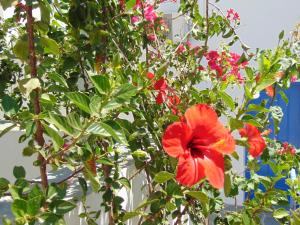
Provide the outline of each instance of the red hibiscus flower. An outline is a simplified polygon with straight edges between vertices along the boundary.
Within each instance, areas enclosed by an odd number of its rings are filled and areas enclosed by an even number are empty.
[[[207,105],[203,104],[199,104],[191,107],[186,111],[182,122],[176,122],[168,126],[163,136],[162,142],[164,150],[172,157],[179,158],[176,178],[179,183],[186,186],[192,186],[202,179],[206,177],[212,186],[216,188],[222,188],[224,184],[224,160],[223,155],[232,153],[235,148],[235,142],[228,129],[227,129],[218,121],[218,117],[215,111]]]
[[[257,128],[257,127],[254,126],[250,124],[246,124],[244,128],[240,129],[239,132],[242,137],[247,137],[248,139],[249,148],[248,150],[251,156],[255,157],[259,157],[263,152],[266,146],[265,140],[262,138],[261,134]]]

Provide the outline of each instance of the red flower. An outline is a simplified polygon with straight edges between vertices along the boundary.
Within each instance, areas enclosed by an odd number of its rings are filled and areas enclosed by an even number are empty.
[[[163,78],[159,79],[159,80],[155,82],[154,87],[155,90],[164,91],[167,89],[167,84],[165,79]]]
[[[254,126],[250,124],[246,124],[244,128],[240,129],[239,132],[242,137],[247,137],[248,139],[249,148],[248,150],[251,156],[255,157],[259,157],[263,152],[266,146],[265,140],[262,137],[258,129]]]
[[[167,104],[168,106],[171,110],[174,115],[177,115],[179,112],[177,106],[178,105],[180,104],[181,100],[176,94],[175,94],[168,96],[168,104]]]
[[[271,85],[272,86],[268,86],[265,90],[267,95],[272,98],[274,97],[275,93],[274,87]]]
[[[149,72],[147,74],[147,78],[151,80],[154,79],[155,75],[153,73]]]
[[[167,99],[167,95],[165,91],[159,91],[159,92],[156,98],[156,103],[159,105],[163,104],[166,100]]]
[[[222,188],[224,184],[224,161],[223,154],[229,154],[233,152],[235,148],[235,142],[228,129],[225,128],[218,120],[216,112],[206,104],[198,104],[187,109],[182,122],[176,122],[168,126],[163,136],[162,142],[164,150],[172,157],[178,158],[178,166],[176,178],[178,182],[189,187],[195,184],[205,177],[206,177],[212,186],[216,188]]]

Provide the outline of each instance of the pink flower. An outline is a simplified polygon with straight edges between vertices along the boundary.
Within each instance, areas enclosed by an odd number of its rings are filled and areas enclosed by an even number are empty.
[[[131,18],[131,22],[134,24],[138,23],[140,20],[138,16],[132,16]]]
[[[153,34],[151,34],[147,36],[147,38],[148,40],[153,42],[154,41],[156,40],[156,36]]]
[[[149,5],[145,7],[144,10],[144,15],[146,20],[150,22],[154,22],[157,17],[157,16],[154,10],[154,6],[153,5]]]
[[[186,49],[184,45],[182,44],[180,44],[177,49],[176,52],[177,54],[181,54],[186,51]]]
[[[291,83],[293,83],[297,81],[298,79],[297,75],[293,75],[290,80]]]
[[[229,19],[231,21],[238,22],[240,21],[240,17],[238,13],[236,12],[231,8],[228,10],[227,11],[227,19]]]

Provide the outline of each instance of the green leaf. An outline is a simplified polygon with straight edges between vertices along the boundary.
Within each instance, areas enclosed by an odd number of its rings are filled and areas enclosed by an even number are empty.
[[[253,224],[251,220],[251,217],[247,214],[249,213],[243,212],[242,217],[243,225],[252,225]]]
[[[284,34],[284,30],[282,30],[279,35],[279,40],[282,40],[284,36],[285,32]]]
[[[139,158],[146,158],[148,155],[149,154],[145,151],[141,150],[137,150],[133,152],[132,155],[133,156]]]
[[[108,77],[103,75],[99,75],[95,76],[91,76],[90,78],[95,87],[100,94],[106,94],[110,92],[111,86],[110,88],[110,83]]]
[[[164,75],[167,70],[169,66],[169,64],[170,63],[166,62],[162,64],[155,73],[157,77],[162,77],[160,76]]]
[[[75,112],[73,112],[69,113],[66,117],[66,120],[69,125],[73,128],[79,131],[83,129],[82,128],[86,125],[86,121],[83,120],[83,122],[80,118],[79,114]]]
[[[87,183],[85,179],[81,177],[78,177],[78,180],[81,187],[83,191],[83,192],[85,196],[88,190],[88,186]]]
[[[112,166],[114,166],[114,163],[110,160],[107,158],[99,158],[101,159],[97,159],[96,162],[102,164]]]
[[[0,178],[0,193],[3,192],[7,191],[9,188],[9,181],[8,180],[4,178]]]
[[[118,179],[118,182],[125,187],[129,189],[131,188],[131,186],[130,182],[127,178],[123,177],[122,177]]]
[[[12,6],[12,4],[16,1],[14,0],[0,0],[0,5],[2,6],[3,10],[5,10],[10,7]]]
[[[231,110],[235,110],[235,103],[232,98],[231,96],[224,92],[219,91],[221,92],[219,92],[221,98],[224,102]]]
[[[41,88],[41,84],[38,78],[25,78],[27,79],[20,80],[18,81],[19,87],[20,90],[22,94],[23,94],[27,97],[29,96],[32,91],[38,88]]]
[[[51,123],[55,125],[58,129],[72,136],[75,136],[75,130],[71,127],[67,121],[66,117],[62,116],[57,114],[49,113],[49,123]]]
[[[101,116],[104,117],[109,113],[112,111],[117,109],[122,106],[122,104],[118,102],[115,99],[110,101],[102,107],[101,112]]]
[[[38,151],[34,148],[30,146],[28,146],[24,148],[22,152],[22,155],[26,157],[30,157],[31,156]]]
[[[276,79],[265,79],[261,81],[257,86],[255,90],[257,93],[263,90],[269,86],[270,86],[276,82]]]
[[[22,217],[26,214],[27,208],[27,204],[25,200],[19,199],[15,199],[12,204],[11,207],[12,212],[14,216],[18,217]]]
[[[48,136],[52,139],[53,143],[53,144],[55,151],[58,151],[64,143],[64,141],[62,137],[58,134],[59,133],[47,125],[45,124],[43,124],[44,129]]]
[[[19,179],[20,178],[25,178],[26,174],[25,170],[23,166],[15,166],[13,170],[13,175],[14,173],[15,178]]]
[[[135,217],[140,215],[141,213],[142,212],[134,211],[132,212],[126,212],[122,218],[123,223],[124,222]]]
[[[224,38],[228,38],[232,36],[234,33],[234,29],[230,28],[228,32],[227,33],[223,33],[222,37]]]
[[[50,79],[62,85],[67,88],[68,88],[68,85],[66,81],[63,76],[62,76],[59,74],[55,72],[51,72],[53,73],[49,73],[48,76]]]
[[[53,202],[51,207],[53,207],[52,211],[56,214],[59,215],[63,215],[69,212],[75,208],[76,208],[76,204],[73,203],[69,201],[59,200]]]
[[[276,209],[273,213],[273,217],[277,219],[281,219],[285,217],[289,216],[289,213],[286,209],[282,208],[278,208],[280,209]]]
[[[59,53],[59,46],[55,40],[45,37],[41,37],[40,39],[40,43],[44,49],[44,53],[50,53],[48,54],[58,55]]]
[[[39,5],[41,13],[41,21],[47,24],[51,23],[50,22],[51,7],[49,3],[47,2],[49,1],[39,1]]]
[[[116,135],[111,134],[114,139],[120,143],[125,145],[127,146],[128,144],[126,136],[122,127],[115,121],[111,121],[113,120],[109,121],[104,122],[111,127],[114,131]]]
[[[2,98],[1,104],[3,109],[4,113],[9,116],[16,114],[19,110],[20,107],[19,106],[16,100],[12,97],[8,95],[4,95]]]
[[[184,193],[186,194],[198,200],[199,200],[199,201],[202,206],[203,210],[203,214],[206,216],[208,215],[209,207],[209,200],[208,196],[204,193],[199,191],[188,191]]]
[[[153,199],[149,200],[147,199],[143,201],[136,209],[136,211],[137,211],[147,206],[148,205],[156,202],[160,200],[158,199]]]
[[[247,57],[246,57],[245,53],[243,53],[237,63],[237,65],[239,65],[243,63],[248,61]]]
[[[7,133],[17,126],[18,125],[14,124],[10,126],[9,126],[4,129],[0,131],[0,138]]]
[[[234,118],[231,118],[229,123],[230,125],[230,130],[234,130],[242,128],[244,126],[243,122]]]
[[[38,214],[39,210],[40,210],[42,197],[40,196],[35,196],[37,197],[30,198],[27,203],[27,211],[29,215],[34,216],[37,214]]]
[[[27,61],[29,57],[28,46],[27,36],[23,36],[19,39],[18,39],[14,47],[13,48],[13,52],[16,56],[18,58],[23,61]]]
[[[232,186],[231,188],[231,179],[230,174],[226,173],[225,175],[224,186],[224,193],[226,197],[229,197],[231,190]]]
[[[247,112],[252,112],[250,111],[259,112],[269,112],[269,109],[266,108],[262,106],[253,104],[249,104],[247,110]]]
[[[202,192],[198,191],[188,191],[184,193],[188,195],[189,195],[198,200],[201,202],[206,203],[206,205],[209,201],[209,199],[207,195]]]
[[[122,130],[122,128],[115,122],[111,121],[107,123],[109,124],[103,122],[95,123],[88,127],[87,132],[105,137],[111,137],[115,139],[118,142],[125,145],[128,145],[126,138]]]
[[[155,182],[160,183],[164,183],[174,178],[174,174],[170,173],[166,171],[161,171],[155,175],[154,180]]]
[[[134,86],[130,84],[125,84],[121,86],[118,90],[115,95],[115,97],[117,101],[118,102],[122,102],[120,103],[128,101],[129,99],[137,93],[137,88]]]
[[[249,78],[251,81],[254,77],[254,73],[252,69],[253,68],[247,67],[245,69],[248,79]]]
[[[282,91],[279,92],[279,93],[281,97],[284,101],[287,105],[289,102],[289,100],[286,94]]]
[[[75,104],[77,106],[82,110],[85,112],[90,113],[90,109],[89,107],[90,101],[88,96],[83,93],[77,92],[68,92],[70,93],[66,93],[67,98],[69,98],[71,102]]]
[[[127,10],[131,10],[134,6],[136,4],[136,0],[130,0],[126,2],[126,8]]]
[[[177,206],[174,204],[170,202],[167,202],[166,205],[166,209],[170,212],[171,212],[177,209]]]

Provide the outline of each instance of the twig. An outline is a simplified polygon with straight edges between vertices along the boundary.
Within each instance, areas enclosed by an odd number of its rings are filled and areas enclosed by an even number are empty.
[[[60,181],[55,184],[60,184],[72,178],[78,174],[79,173],[83,171],[84,167],[83,167],[79,169],[74,171],[72,174]]]
[[[32,78],[37,78],[37,63],[35,51],[34,40],[34,21],[32,13],[32,1],[30,0],[25,1],[27,5],[26,9],[27,17],[27,27],[28,41],[29,57],[29,61],[30,73]],[[38,154],[38,159],[40,162],[40,168],[41,184],[44,189],[48,189],[47,167],[47,160],[43,157],[41,153]],[[40,120],[36,119],[35,121],[36,125],[35,140],[41,148],[44,146],[45,142],[43,135],[43,128]],[[35,95],[33,100],[34,110],[35,115],[39,115],[41,112],[41,106],[39,97],[40,93],[40,89],[38,88],[34,90]]]
[[[229,21],[227,21],[227,24],[233,32],[235,36],[236,36],[242,47],[245,47],[247,46],[241,39],[237,33],[234,27],[233,28]],[[208,3],[211,5],[219,11],[223,17],[226,17],[223,11],[216,5],[210,2]],[[249,58],[249,55],[247,51],[246,52],[244,48],[243,49],[244,51]]]

